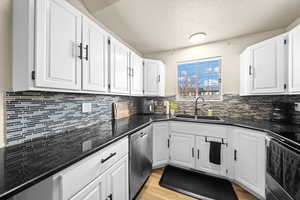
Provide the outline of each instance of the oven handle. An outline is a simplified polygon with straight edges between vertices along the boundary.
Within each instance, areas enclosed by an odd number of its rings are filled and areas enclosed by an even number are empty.
[[[267,136],[266,139],[266,146],[268,149],[270,141],[272,140],[276,142],[280,145],[281,145],[286,148],[292,151],[294,151],[300,154],[300,149],[298,149],[286,143],[287,140],[286,140],[282,138],[277,138],[269,136]]]

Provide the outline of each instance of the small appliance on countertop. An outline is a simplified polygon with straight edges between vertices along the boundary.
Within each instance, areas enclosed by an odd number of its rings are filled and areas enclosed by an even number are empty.
[[[294,124],[300,125],[300,103],[294,103],[291,115],[293,125]]]
[[[272,110],[270,118],[272,119],[270,120],[274,122],[285,123],[291,123],[292,121],[292,117],[293,103],[285,102],[273,102],[272,106]]]
[[[155,104],[153,99],[143,99],[141,107],[142,113],[142,114],[151,115],[149,114],[154,114],[154,110]]]

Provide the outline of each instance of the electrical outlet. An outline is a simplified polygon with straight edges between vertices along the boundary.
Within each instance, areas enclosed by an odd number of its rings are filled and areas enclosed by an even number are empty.
[[[296,103],[295,104],[295,111],[300,112],[300,103],[298,102]]]
[[[86,141],[85,140],[82,144],[82,151],[84,152],[92,149],[92,141],[90,140]]]
[[[88,113],[92,112],[92,104],[90,103],[83,103],[82,106],[82,113]]]

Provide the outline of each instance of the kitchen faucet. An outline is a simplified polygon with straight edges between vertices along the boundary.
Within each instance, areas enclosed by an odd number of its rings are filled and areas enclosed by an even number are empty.
[[[204,114],[204,111],[203,110],[198,108],[198,100],[201,99],[203,103],[204,101],[205,103],[205,99],[201,96],[198,96],[195,100],[195,109],[194,116],[195,114],[195,119],[197,119],[198,115],[198,110],[201,110]]]

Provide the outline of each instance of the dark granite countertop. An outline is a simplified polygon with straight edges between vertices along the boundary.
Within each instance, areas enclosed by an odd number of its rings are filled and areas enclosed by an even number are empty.
[[[86,157],[96,152],[112,143],[133,133],[147,126],[153,121],[164,121],[168,120],[181,121],[190,121],[186,120],[172,119],[165,115],[136,115],[125,119],[115,120],[94,124],[87,127],[44,138],[40,138],[21,144],[7,147],[0,149],[0,199],[6,199],[14,195],[51,176]],[[274,137],[278,137],[300,147],[300,126],[278,124],[273,122],[257,120],[258,121],[231,119],[227,118],[219,122],[210,122],[204,121],[198,123],[209,123],[236,126],[254,129],[259,131],[263,131]],[[87,143],[91,143],[90,148],[82,147]]]

